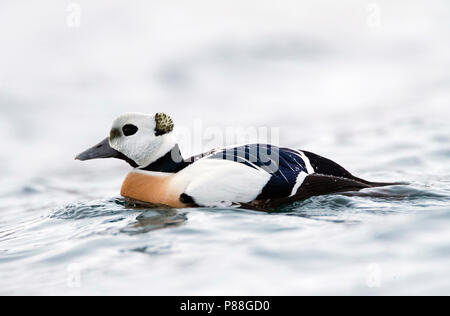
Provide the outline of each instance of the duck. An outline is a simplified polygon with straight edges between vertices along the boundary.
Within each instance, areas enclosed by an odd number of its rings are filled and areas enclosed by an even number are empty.
[[[341,166],[331,160],[308,151],[260,143],[256,143],[218,148],[184,159],[173,132],[174,124],[170,116],[164,113],[148,114],[131,112],[123,114],[114,120],[108,136],[98,144],[77,155],[75,159],[82,161],[104,158],[116,158],[124,161],[132,167],[122,184],[120,193],[123,197],[137,201],[175,208],[198,207],[215,207],[232,206],[260,210],[267,210],[315,196],[362,190],[363,189],[398,184],[386,182],[371,182],[354,176]]]

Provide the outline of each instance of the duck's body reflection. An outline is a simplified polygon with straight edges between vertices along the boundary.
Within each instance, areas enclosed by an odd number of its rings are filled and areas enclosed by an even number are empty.
[[[130,199],[125,199],[125,204],[127,207],[131,207],[135,209],[146,209],[136,217],[136,222],[129,225],[121,231],[132,234],[137,234],[146,233],[150,231],[166,228],[179,226],[185,223],[187,220],[186,212],[165,206],[142,202]]]

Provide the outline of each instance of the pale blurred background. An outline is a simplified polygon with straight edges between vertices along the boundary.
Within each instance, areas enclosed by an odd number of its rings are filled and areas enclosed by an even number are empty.
[[[207,1],[143,1],[24,1],[1,0],[0,5],[0,167],[1,177],[0,260],[4,293],[111,293],[180,294],[397,294],[449,293],[448,209],[450,174],[450,1],[365,1],[357,0],[281,1],[249,0]],[[373,180],[411,182],[416,191],[408,191],[412,200],[394,202],[360,199],[329,205],[326,199],[293,212],[298,216],[238,215],[234,213],[189,212],[186,227],[152,232],[130,237],[122,231],[124,222],[103,222],[103,218],[80,217],[76,206],[77,221],[66,213],[66,204],[117,196],[121,181],[129,166],[114,160],[81,163],[73,160],[74,155],[104,138],[115,116],[129,111],[170,113],[178,127],[190,130],[197,119],[206,127],[249,126],[279,128],[279,144],[306,149],[336,160],[355,174]],[[66,266],[77,261],[86,271],[81,289],[65,287]],[[384,272],[383,286],[372,288],[366,284],[366,269],[373,261]],[[196,149],[186,145],[186,135],[178,133],[185,155],[209,149],[215,144],[202,142]],[[134,225],[136,216],[120,214],[127,225]],[[310,220],[323,215],[344,224]],[[345,226],[359,222],[356,230]],[[431,209],[445,215],[424,212]],[[395,220],[383,214],[392,212]]]
[[[280,143],[295,146],[314,146],[326,135],[331,137],[339,131],[329,124],[329,117],[335,117],[350,134],[361,123],[360,114],[368,114],[375,122],[413,111],[430,119],[448,118],[450,94],[450,51],[449,30],[450,4],[446,1],[313,1],[282,1],[275,4],[271,1],[132,1],[46,1],[35,2],[2,1],[0,5],[0,37],[2,45],[0,52],[0,130],[3,137],[2,172],[20,172],[29,166],[30,155],[43,167],[54,164],[54,160],[67,160],[80,150],[106,135],[112,120],[120,113],[130,111],[152,112],[165,111],[173,117],[177,126],[191,127],[193,119],[201,119],[205,126],[282,126]],[[290,126],[297,127],[294,136]],[[4,156],[15,155],[13,160]]]

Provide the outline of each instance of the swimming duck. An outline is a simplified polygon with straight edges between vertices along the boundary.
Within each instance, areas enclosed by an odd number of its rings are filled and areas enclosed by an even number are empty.
[[[268,144],[252,144],[215,149],[188,159],[183,159],[178,145],[173,134],[173,121],[167,114],[159,113],[152,115],[137,113],[127,113],[120,116],[114,121],[108,137],[93,147],[79,154],[76,159],[83,161],[100,158],[117,158],[125,161],[133,167],[122,184],[121,195],[135,200],[173,207],[212,206],[236,206],[255,209],[266,209],[319,195],[360,190],[361,189],[395,184],[389,183],[370,182],[356,177],[336,163],[328,159],[307,151],[281,147]]]

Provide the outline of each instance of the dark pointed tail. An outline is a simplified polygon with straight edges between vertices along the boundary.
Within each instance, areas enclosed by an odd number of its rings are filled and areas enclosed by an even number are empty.
[[[398,185],[407,185],[410,183],[404,182],[375,182],[369,181],[353,176],[352,176],[354,180],[361,182],[371,187],[380,187]]]

